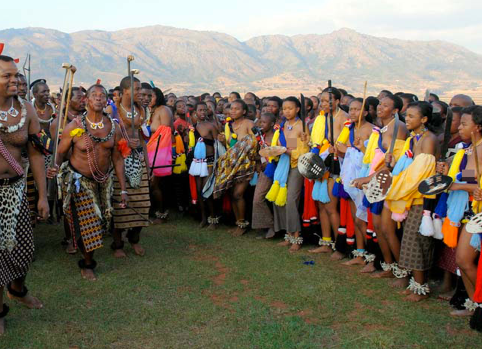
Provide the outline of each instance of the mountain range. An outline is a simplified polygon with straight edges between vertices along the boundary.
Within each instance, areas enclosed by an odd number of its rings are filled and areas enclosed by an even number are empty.
[[[259,36],[243,42],[229,35],[217,32],[188,30],[159,25],[108,32],[95,30],[66,33],[51,29],[37,28],[9,29],[0,31],[0,42],[6,43],[4,53],[20,59],[22,65],[25,54],[30,53],[32,57],[32,80],[45,77],[52,86],[59,86],[63,78],[62,63],[69,62],[79,69],[75,76],[76,84],[87,86],[99,79],[108,87],[114,87],[127,74],[126,57],[131,54],[135,57],[131,68],[137,68],[142,72],[139,76],[142,81],[152,81],[162,89],[170,89],[179,94],[221,91],[224,95],[233,90],[244,92],[251,90],[265,95],[295,91],[315,91],[320,87],[326,86],[326,80],[331,79],[335,85],[360,93],[364,82],[368,80],[369,92],[375,93],[383,88],[421,93],[427,88],[442,94],[448,91],[478,90],[482,83],[482,56],[460,46],[442,41],[411,41],[378,37],[362,34],[350,29],[341,29],[328,34],[297,35],[293,36],[273,35]]]

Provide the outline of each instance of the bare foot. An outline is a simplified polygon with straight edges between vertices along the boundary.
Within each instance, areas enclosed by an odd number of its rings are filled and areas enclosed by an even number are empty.
[[[243,228],[238,227],[233,231],[232,235],[235,237],[239,237],[246,233],[247,229],[243,229]]]
[[[81,269],[81,274],[82,278],[91,281],[95,281],[97,280],[94,272],[92,269]]]
[[[116,249],[113,254],[115,258],[125,258],[127,257],[125,251],[124,253],[123,249]]]
[[[320,246],[320,247],[313,249],[308,250],[309,253],[315,253],[313,254],[324,253],[328,253],[332,252],[332,248],[329,246]]]
[[[455,292],[455,290],[450,290],[452,291],[445,292],[438,295],[438,299],[440,299],[446,301],[450,301],[450,300],[453,296]]]
[[[43,308],[43,305],[39,299],[28,294],[24,297],[17,297],[7,292],[7,295],[9,299],[14,300],[30,309],[39,309]]]
[[[356,265],[362,265],[364,266],[366,264],[364,258],[362,257],[358,257],[354,258],[349,261],[343,263],[341,264],[349,266]]]
[[[369,262],[371,263],[366,264],[366,266],[360,270],[360,273],[372,273],[376,271],[376,270],[375,266],[373,262]]]
[[[408,290],[410,289],[406,289],[404,290],[399,292],[400,295],[404,295],[409,296],[407,295],[413,294],[412,291]]]
[[[291,243],[290,242],[285,240],[286,241],[283,241],[277,244],[279,246],[283,246],[285,247],[290,246]]]
[[[340,252],[338,251],[336,251],[330,256],[330,260],[334,261],[338,261],[344,259],[346,256]]]
[[[451,317],[452,316],[463,317],[472,316],[474,312],[471,311],[467,309],[463,309],[459,310],[457,309],[450,312]]]
[[[390,284],[391,287],[394,288],[398,288],[400,289],[407,288],[409,284],[409,278],[407,277],[405,278],[403,278],[397,279]]]
[[[301,249],[301,245],[297,244],[292,244],[290,248],[289,247],[289,252],[292,253],[299,251]]]
[[[143,256],[145,255],[145,251],[140,244],[131,244],[131,245],[133,249],[135,254],[139,256]]]
[[[419,302],[421,301],[429,298],[429,295],[420,295],[413,293],[412,293],[405,298],[406,301],[415,302]]]
[[[67,248],[66,249],[66,253],[69,254],[75,254],[77,253],[77,249],[74,247],[73,242],[70,241],[68,244]]]
[[[270,228],[266,234],[265,237],[265,239],[270,239],[274,237],[275,236],[275,232],[273,228]]]
[[[389,271],[384,271],[376,272],[371,275],[372,278],[393,278],[395,277],[392,272],[391,270],[387,270]]]

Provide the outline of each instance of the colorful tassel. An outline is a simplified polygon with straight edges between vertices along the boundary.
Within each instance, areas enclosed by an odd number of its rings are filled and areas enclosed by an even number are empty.
[[[460,225],[460,223],[456,222],[452,222],[448,217],[444,219],[444,220],[442,228],[442,232],[444,236],[443,242],[449,247],[454,248],[457,246],[458,236],[458,232]]]
[[[195,205],[197,202],[198,197],[197,196],[197,191],[196,182],[194,176],[190,175],[189,176],[189,182],[191,198],[191,202]]]
[[[443,192],[440,196],[436,207],[434,211],[434,213],[443,218],[447,216],[447,202],[449,194],[445,192]]]
[[[270,189],[266,195],[266,199],[271,202],[275,202],[279,192],[280,188],[279,181],[275,180],[272,185]]]
[[[433,220],[434,234],[434,238],[439,240],[443,240],[443,236],[442,229],[443,223],[439,215],[433,214]]]
[[[434,236],[434,227],[431,212],[427,210],[424,210],[422,219],[421,224],[419,230],[420,234],[427,237],[431,237]]]
[[[275,205],[282,207],[286,205],[287,197],[287,193],[288,189],[285,182],[284,186],[280,187],[277,197],[275,201]]]
[[[256,186],[258,179],[258,174],[259,173],[255,172],[252,179],[250,180],[249,185],[252,186]]]
[[[125,159],[130,155],[132,150],[128,145],[128,144],[127,140],[123,138],[118,143],[118,149],[124,159]]]
[[[321,183],[319,201],[324,204],[329,203],[331,200],[329,196],[328,189],[328,180],[324,179]]]

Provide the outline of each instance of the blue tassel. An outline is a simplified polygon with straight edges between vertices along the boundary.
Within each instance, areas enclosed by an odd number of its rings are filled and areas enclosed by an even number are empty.
[[[370,211],[372,214],[379,215],[382,213],[384,205],[384,201],[379,201],[381,202],[378,202],[371,204]]]
[[[405,155],[403,155],[396,164],[392,172],[393,176],[397,176],[398,175],[410,166],[413,162],[413,158],[410,158]]]
[[[249,183],[251,187],[252,186],[256,186],[258,179],[258,174],[259,173],[255,172],[252,179],[251,179]]]
[[[358,176],[359,178],[366,177],[369,175],[370,167],[370,165],[368,164],[363,164],[363,167],[362,167]]]
[[[341,186],[339,182],[337,181],[336,180],[332,190],[332,195],[335,197],[340,197],[340,188]]]
[[[172,148],[172,156],[174,159],[177,155],[176,151],[176,147],[174,145]]]
[[[265,169],[264,174],[269,178],[272,180],[274,179],[274,175],[277,165],[276,167],[276,163],[273,159],[273,161],[268,163]]]
[[[206,157],[206,146],[204,142],[205,141],[198,141],[195,147],[194,152],[194,158],[199,159],[205,159]]]
[[[459,222],[463,219],[465,212],[468,208],[469,196],[468,192],[460,190],[456,190],[450,192],[447,202],[447,217],[453,222]]]
[[[320,195],[321,189],[321,181],[317,180],[318,181],[315,181],[312,192],[312,199],[315,201],[321,201],[321,193]]]
[[[470,241],[470,245],[475,249],[478,251],[482,250],[481,249],[481,245],[480,234],[473,234]]]
[[[327,180],[323,180],[321,184],[320,195],[320,200],[318,200],[324,204],[328,203],[331,201],[328,193],[328,182]]]
[[[312,153],[319,155],[320,149],[317,147],[313,147],[311,150]]]
[[[434,213],[443,218],[447,216],[447,205],[448,193],[444,192],[440,195],[440,196],[436,207],[434,211]]]

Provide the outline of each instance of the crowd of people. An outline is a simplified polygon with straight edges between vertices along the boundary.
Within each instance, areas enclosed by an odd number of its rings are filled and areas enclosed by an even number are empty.
[[[4,320],[9,308],[3,301],[3,287],[7,287],[8,297],[30,308],[42,308],[42,302],[31,295],[25,285],[25,278],[33,256],[33,229],[39,220],[64,222],[66,253],[82,255],[78,265],[83,279],[96,280],[94,253],[110,235],[114,257],[125,258],[127,241],[136,255],[143,256],[145,251],[141,244],[141,228],[188,216],[200,220],[199,229],[216,229],[221,223],[235,226],[229,232],[236,238],[253,228],[258,239],[272,239],[284,235],[279,245],[294,253],[316,241],[317,245],[306,249],[310,253],[330,253],[332,261],[346,259],[339,267],[354,266],[375,278],[394,279],[391,286],[404,289],[403,294],[407,301],[418,302],[427,299],[431,293],[429,277],[440,282],[439,297],[451,303],[453,316],[471,316],[471,327],[480,330],[482,326],[482,268],[478,268],[480,237],[467,231],[466,225],[482,211],[482,195],[478,165],[482,158],[482,106],[477,106],[469,96],[458,94],[446,103],[433,93],[420,100],[415,94],[382,90],[377,97],[356,98],[343,89],[329,86],[310,98],[259,97],[252,93],[231,92],[227,98],[218,93],[189,96],[164,95],[161,89],[130,76],[123,78],[115,88],[108,90],[98,82],[87,88],[72,85],[70,93],[52,94],[46,80],[40,78],[29,85],[11,57],[0,55],[0,283],[0,333],[4,332]],[[440,195],[419,192],[419,184],[439,185],[449,177],[451,181]],[[27,100],[29,90],[34,99]]]

